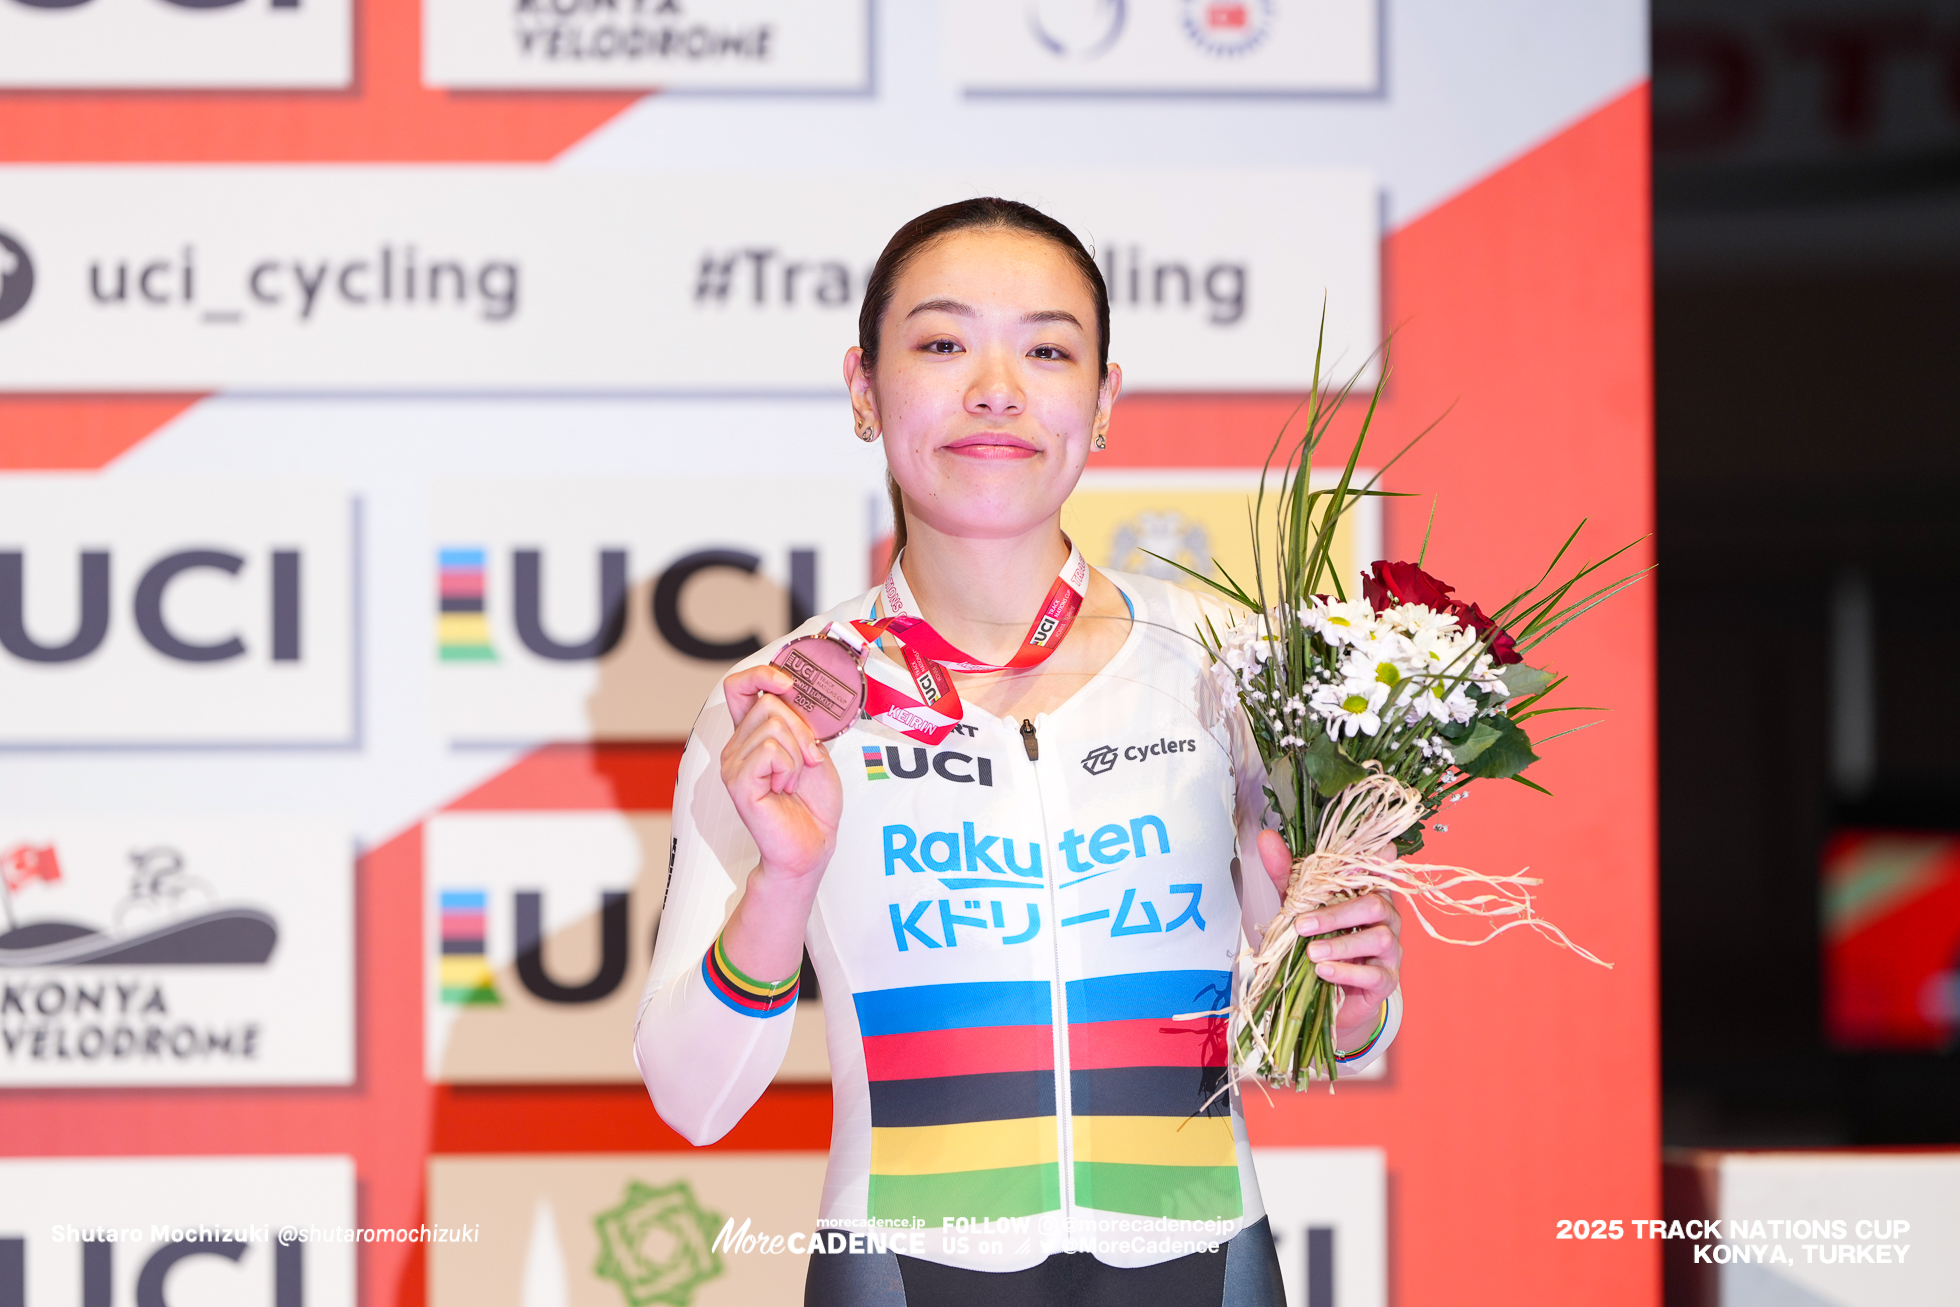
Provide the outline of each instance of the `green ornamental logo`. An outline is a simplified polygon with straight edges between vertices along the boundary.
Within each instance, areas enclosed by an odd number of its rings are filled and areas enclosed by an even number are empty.
[[[615,1282],[631,1307],[645,1307],[658,1303],[690,1307],[696,1288],[723,1273],[723,1263],[711,1244],[725,1217],[700,1206],[685,1179],[661,1189],[630,1181],[623,1202],[593,1218],[602,1251],[594,1270],[599,1277]]]

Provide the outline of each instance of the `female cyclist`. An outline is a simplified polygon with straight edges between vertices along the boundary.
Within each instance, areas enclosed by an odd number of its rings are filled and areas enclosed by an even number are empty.
[[[901,227],[876,263],[844,368],[860,438],[884,440],[900,546],[887,583],[804,626],[913,616],[930,624],[881,639],[867,660],[868,714],[826,743],[786,699],[795,683],[771,662],[780,641],[737,668],[698,720],[678,776],[672,880],[636,1032],[636,1058],[661,1117],[696,1145],[720,1139],[762,1094],[783,1058],[805,949],[823,991],[835,1109],[821,1223],[869,1235],[861,1251],[811,1256],[808,1305],[1137,1303],[1246,1307],[1283,1301],[1237,1093],[1216,1094],[1226,1067],[1225,1020],[1237,954],[1276,910],[1290,859],[1264,821],[1263,770],[1241,714],[1212,691],[1194,629],[1206,610],[1192,593],[1162,581],[1089,569],[1060,528],[1059,515],[1093,448],[1101,449],[1123,375],[1107,361],[1109,303],[1100,269],[1069,229],[1022,203],[978,198],[934,210]],[[1380,1055],[1398,1026],[1399,918],[1386,900],[1369,895],[1300,922],[1302,934],[1354,929],[1314,946],[1320,974],[1345,989],[1336,1042],[1350,1071]],[[1241,875],[1240,849],[1261,872]]]

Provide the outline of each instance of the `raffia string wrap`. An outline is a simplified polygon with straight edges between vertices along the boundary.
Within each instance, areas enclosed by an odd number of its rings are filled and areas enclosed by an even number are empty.
[[[1370,775],[1338,792],[1322,813],[1314,849],[1294,862],[1280,911],[1265,928],[1261,946],[1250,954],[1250,974],[1232,1011],[1233,1026],[1246,1031],[1264,1052],[1269,1032],[1258,1028],[1258,1013],[1273,1010],[1261,1000],[1281,980],[1295,949],[1306,945],[1293,926],[1298,917],[1370,892],[1401,895],[1428,935],[1446,943],[1480,945],[1514,928],[1528,927],[1595,964],[1612,966],[1569,939],[1563,931],[1534,913],[1528,887],[1542,882],[1523,875],[1491,876],[1458,866],[1406,863],[1394,855],[1393,840],[1422,817],[1423,803],[1417,791],[1384,773],[1378,760],[1365,763]],[[1493,923],[1482,939],[1455,939],[1439,932],[1424,913],[1425,904],[1431,911],[1478,916]],[[1337,1012],[1342,991],[1336,986],[1333,992]],[[1467,885],[1475,892],[1456,892]]]

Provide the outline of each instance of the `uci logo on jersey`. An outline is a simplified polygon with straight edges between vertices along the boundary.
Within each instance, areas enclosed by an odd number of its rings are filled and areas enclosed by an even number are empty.
[[[942,779],[957,783],[976,783],[986,787],[992,787],[992,759],[949,750],[929,752],[925,747],[913,747],[908,761],[899,746],[864,745],[862,755],[867,780],[918,779],[927,775],[928,771]]]

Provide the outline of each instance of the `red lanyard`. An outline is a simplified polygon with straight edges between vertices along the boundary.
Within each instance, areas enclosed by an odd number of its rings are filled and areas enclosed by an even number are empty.
[[[935,746],[959,723],[964,709],[949,671],[985,673],[1036,666],[1049,657],[1065,639],[1087,595],[1088,564],[1071,540],[1069,555],[1015,654],[1004,665],[980,662],[949,643],[920,615],[896,557],[882,592],[886,616],[874,621],[832,622],[824,633],[855,648],[863,659],[875,641],[888,634],[897,641],[919,699],[867,674],[866,713],[910,737]]]

